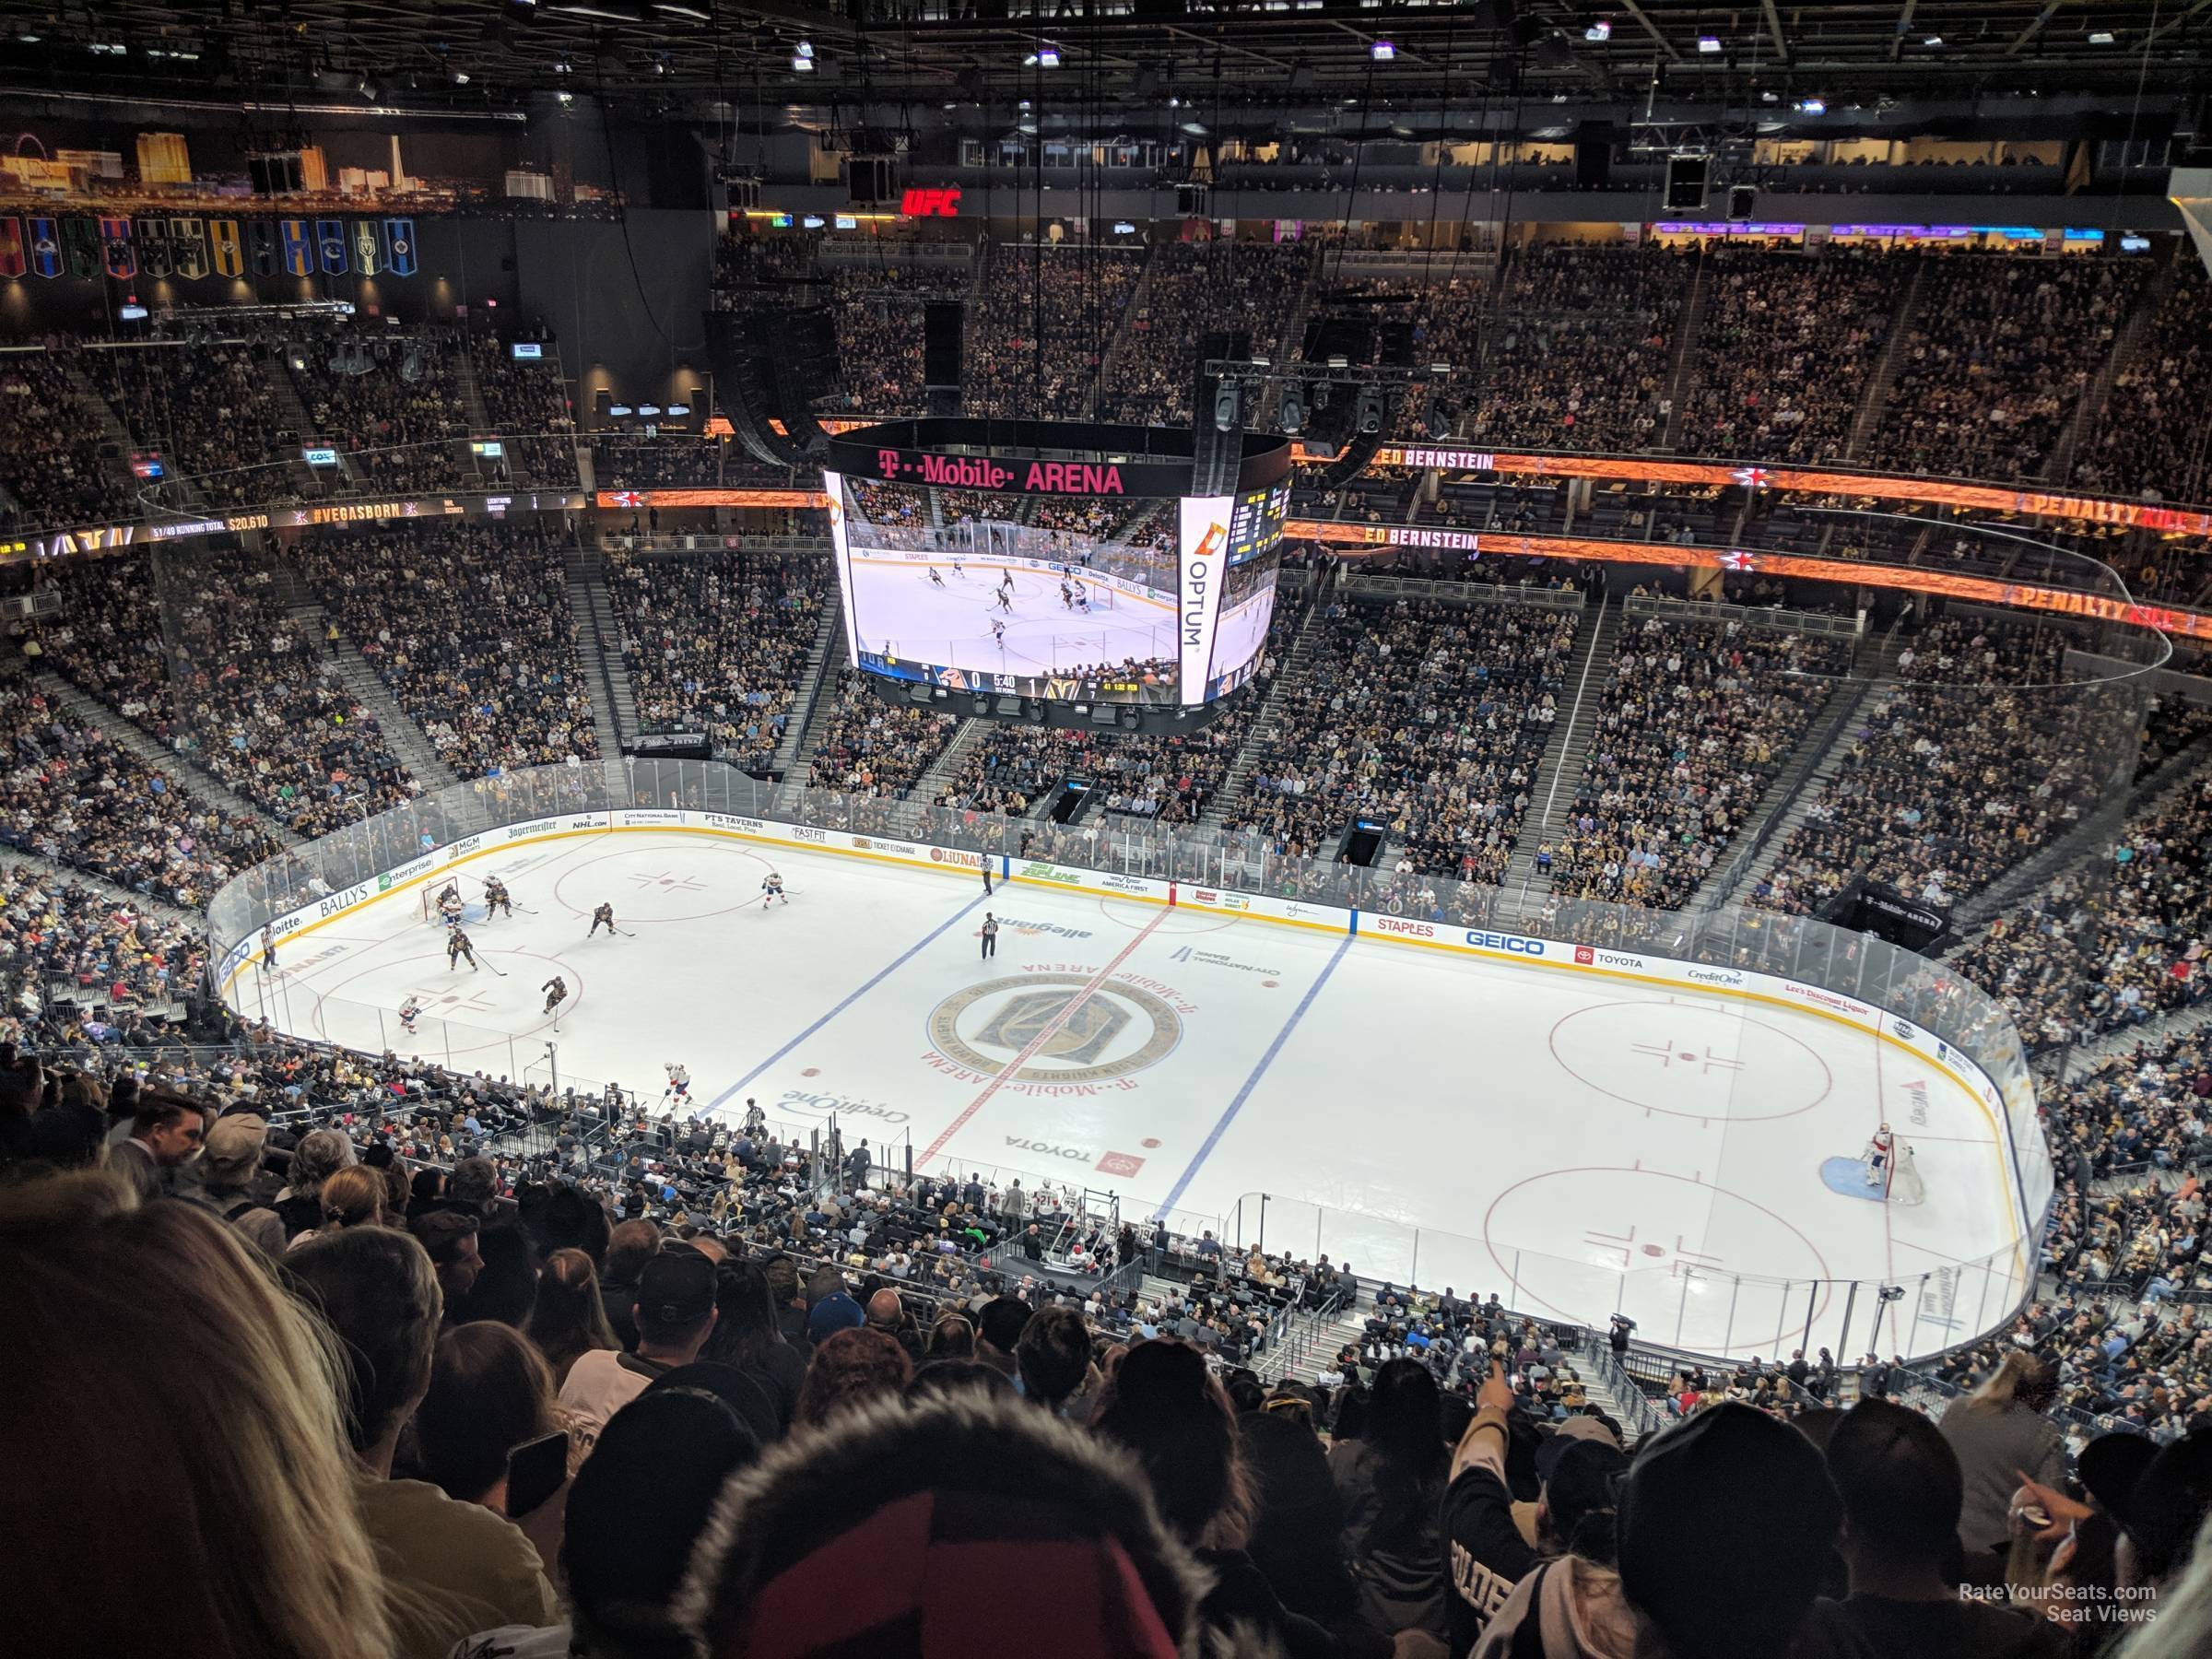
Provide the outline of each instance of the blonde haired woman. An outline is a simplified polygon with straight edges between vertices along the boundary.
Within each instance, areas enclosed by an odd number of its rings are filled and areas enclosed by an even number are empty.
[[[239,1659],[390,1659],[386,1588],[359,1516],[346,1441],[341,1367],[327,1339],[263,1269],[253,1251],[200,1206],[163,1202],[141,1208],[114,1176],[88,1171],[0,1191],[0,1391],[18,1406],[0,1417],[0,1522],[9,1541],[8,1571],[0,1573],[0,1625],[10,1651],[164,1659],[189,1653]]]
[[[353,1227],[387,1225],[389,1218],[386,1206],[390,1185],[379,1170],[357,1164],[342,1168],[322,1182],[317,1197],[322,1210],[317,1227],[298,1236],[292,1242],[294,1249],[312,1240]]]

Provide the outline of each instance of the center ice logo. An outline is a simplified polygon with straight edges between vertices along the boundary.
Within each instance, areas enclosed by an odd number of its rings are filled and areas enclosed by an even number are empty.
[[[1035,973],[989,981],[956,993],[936,1006],[927,1020],[931,1044],[946,1060],[984,1077],[995,1077],[1017,1056],[1023,1062],[1007,1081],[1016,1084],[1097,1084],[1148,1068],[1173,1050],[1182,1037],[1182,1018],[1164,999],[1136,985],[1115,981],[1085,994],[1089,977],[1072,973]]]

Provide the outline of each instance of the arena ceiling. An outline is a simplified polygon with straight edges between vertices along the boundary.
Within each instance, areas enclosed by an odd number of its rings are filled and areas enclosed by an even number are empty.
[[[626,114],[755,123],[790,106],[1011,109],[1024,96],[1104,114],[1156,112],[1172,96],[1185,105],[1465,107],[1501,102],[1632,105],[1650,99],[1749,113],[1818,101],[1832,118],[1915,100],[1968,112],[1983,102],[2070,95],[2123,118],[2152,104],[2190,123],[2212,53],[2212,0],[1894,0],[1796,5],[1772,0],[1729,7],[1661,0],[227,0],[206,5],[153,0],[0,0],[0,91],[95,94],[509,111],[560,90],[600,96]]]

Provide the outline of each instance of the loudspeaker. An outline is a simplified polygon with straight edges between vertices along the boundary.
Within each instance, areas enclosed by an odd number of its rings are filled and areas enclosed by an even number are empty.
[[[1575,189],[1580,190],[1602,190],[1613,182],[1613,128],[1607,127],[1603,137],[1581,137],[1575,140]]]
[[[1707,154],[1669,156],[1666,165],[1664,207],[1669,212],[1700,212],[1706,208],[1711,156]]]
[[[300,157],[295,153],[267,155],[256,155],[249,158],[249,169],[252,190],[256,194],[271,195],[300,193],[303,186]]]
[[[772,355],[767,350],[760,322],[766,312],[709,312],[703,320],[717,409],[729,420],[736,438],[749,454],[770,465],[794,467],[806,465],[810,458],[792,422],[784,418],[785,431],[778,434],[770,424],[771,418],[784,419]]]
[[[962,301],[928,301],[924,312],[924,384],[931,389],[960,387],[963,377],[965,305]]]
[[[857,206],[871,206],[889,201],[893,194],[892,174],[894,162],[888,157],[861,158],[854,157],[848,159],[847,170],[851,202]]]
[[[1735,184],[1728,188],[1727,219],[1736,222],[1749,221],[1755,215],[1756,186],[1748,184]]]
[[[1182,218],[1204,217],[1207,214],[1211,188],[1206,184],[1185,183],[1176,185],[1176,213]]]

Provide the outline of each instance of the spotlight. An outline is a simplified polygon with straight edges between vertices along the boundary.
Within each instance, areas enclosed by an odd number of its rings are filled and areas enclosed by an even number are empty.
[[[1724,50],[1723,43],[1719,37],[1710,34],[1698,36],[1697,44],[1699,52],[1703,54],[1718,54]]]
[[[573,95],[566,90],[555,93],[556,103],[562,108],[569,108],[573,102]]]
[[[455,69],[451,75],[451,79],[455,86],[465,86],[470,83],[471,76],[467,71]]]
[[[794,56],[811,61],[815,55],[814,50],[809,41],[802,39],[797,43],[794,49]]]
[[[1934,34],[1924,38],[1923,43],[1925,48],[1940,48],[1944,43],[1944,38],[1939,34]]]
[[[1303,427],[1305,419],[1304,406],[1295,391],[1286,391],[1282,395],[1278,410],[1278,424],[1284,433],[1294,434]]]
[[[1383,410],[1381,394],[1370,387],[1359,394],[1356,406],[1355,419],[1358,430],[1363,434],[1372,434],[1380,431],[1382,423]]]
[[[1387,39],[1377,39],[1371,45],[1371,55],[1373,60],[1379,62],[1394,61],[1395,54],[1394,43]]]
[[[1815,116],[1826,114],[1827,110],[1826,100],[1817,98],[1808,98],[1799,101],[1795,106],[1798,112]]]
[[[1031,61],[1038,66],[1048,69],[1055,69],[1061,66],[1061,53],[1055,46],[1046,45],[1040,49]]]
[[[1218,392],[1215,417],[1217,429],[1223,432],[1232,431],[1239,423],[1239,400],[1237,392],[1231,387],[1224,386]]]
[[[2115,41],[2115,35],[2108,30],[2096,30],[2088,33],[2087,39],[2088,43],[2094,45],[2112,45]]]
[[[1611,31],[1611,24],[1609,20],[1601,18],[1590,24],[1583,32],[1584,40],[1591,42],[1602,42],[1609,39]]]
[[[790,67],[795,73],[803,74],[814,72],[815,65],[811,57],[794,54],[790,61]]]

